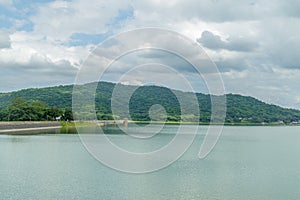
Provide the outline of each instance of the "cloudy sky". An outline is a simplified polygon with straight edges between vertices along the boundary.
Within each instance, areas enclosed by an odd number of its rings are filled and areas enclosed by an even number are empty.
[[[209,56],[216,64],[222,76],[227,93],[235,93],[253,96],[266,102],[277,104],[286,107],[300,108],[300,11],[300,0],[247,0],[243,1],[227,0],[171,0],[167,1],[155,0],[89,0],[60,1],[42,0],[0,0],[0,68],[1,72],[0,87],[0,92],[6,92],[31,87],[40,87],[74,83],[75,78],[84,61],[97,44],[116,34],[137,28],[154,27],[172,30],[184,35],[201,45]],[[164,85],[177,87],[173,83],[177,81],[168,76],[164,77],[157,67],[147,75],[147,83],[151,77],[155,77],[157,82],[161,76]],[[131,60],[144,59],[149,60],[149,56],[137,52]],[[128,80],[128,84],[143,84],[143,74],[139,78]],[[122,75],[123,71],[119,65],[115,67],[114,74]],[[175,68],[180,71],[185,72],[184,67]],[[152,52],[150,57],[157,60],[153,55],[158,52]],[[172,59],[174,65],[179,64]],[[199,84],[195,78],[194,84]],[[170,45],[175,45],[170,41]],[[189,71],[191,76],[193,71]],[[108,81],[111,76],[107,76]],[[110,80],[114,80],[113,75]]]

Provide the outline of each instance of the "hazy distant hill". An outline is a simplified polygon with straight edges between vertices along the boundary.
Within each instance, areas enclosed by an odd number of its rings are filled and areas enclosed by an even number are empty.
[[[167,115],[169,121],[176,121],[180,120],[181,114],[180,106],[178,100],[175,95],[184,101],[187,106],[184,112],[183,118],[187,121],[199,121],[199,117],[194,109],[196,105],[191,99],[192,93],[184,92],[156,86],[142,86],[137,89],[131,97],[129,105],[131,118],[135,120],[149,120],[149,110],[152,105],[159,104],[165,108]],[[252,97],[249,97],[232,94],[226,95],[227,101],[227,113],[226,122],[253,122],[257,123],[262,122],[276,122],[283,121],[287,123],[300,120],[300,110],[282,108],[278,106],[267,104]],[[16,97],[21,97],[29,102],[37,100],[45,102],[50,106],[56,106],[63,109],[72,107],[72,97],[73,85],[59,86],[35,89],[26,89],[14,92],[4,93],[0,94],[0,109],[5,110]],[[106,82],[100,82],[97,89],[96,96],[96,104],[97,116],[101,119],[111,118],[111,97],[115,84]],[[200,107],[200,122],[208,122],[210,119],[210,112],[211,104],[209,95],[201,94],[196,94]],[[119,85],[121,93],[117,96],[121,97],[115,104],[120,107],[119,112],[115,114],[121,118],[128,117],[128,114],[122,110],[122,96],[132,90],[133,86]],[[81,86],[87,88],[93,84],[98,83],[91,83]],[[160,117],[158,113],[158,118]]]

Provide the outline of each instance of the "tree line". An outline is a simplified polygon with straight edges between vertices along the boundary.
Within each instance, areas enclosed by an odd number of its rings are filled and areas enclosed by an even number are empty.
[[[79,93],[84,97],[90,95],[89,91],[97,85],[95,97],[95,106],[83,101],[82,106],[84,113],[78,113],[84,115],[86,120],[94,119],[96,110],[96,115],[99,120],[121,119],[128,118],[138,121],[147,121],[152,119],[149,113],[153,105],[159,104],[163,107],[168,121],[188,121],[209,123],[211,119],[211,104],[210,95],[206,94],[177,91],[168,88],[156,86],[143,86],[135,90],[135,86],[119,85],[118,95],[111,97],[116,84],[104,82],[83,84]],[[72,99],[73,85],[59,86],[45,88],[27,89],[6,93],[0,93],[0,120],[6,121],[9,120],[52,120],[61,116],[63,120],[72,118]],[[283,108],[275,105],[268,104],[252,97],[238,95],[236,94],[226,94],[226,100],[227,112],[225,122],[230,123],[283,123],[288,124],[294,122],[300,123],[300,110]],[[162,112],[154,109],[152,113],[157,120],[163,119]],[[130,98],[129,105],[125,98],[134,91]],[[115,108],[112,114],[111,102],[114,101]],[[184,102],[184,110],[181,109],[181,105],[179,99]],[[200,111],[200,115],[195,111],[197,106]],[[198,101],[192,101],[195,94]],[[129,112],[126,111],[127,105],[129,108]]]
[[[41,101],[35,100],[37,101],[27,102],[22,98],[20,97],[16,97],[12,102],[8,107],[8,108],[4,110],[0,110],[0,120],[3,121],[49,121],[60,120],[69,121],[73,120],[73,115],[72,110],[67,108],[65,109],[61,109],[54,106],[55,107],[50,107],[45,103]]]

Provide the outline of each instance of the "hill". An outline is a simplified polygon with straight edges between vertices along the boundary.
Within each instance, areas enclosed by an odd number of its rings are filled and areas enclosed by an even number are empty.
[[[134,86],[118,85],[120,92],[114,100],[117,110],[114,117],[121,118],[128,117],[129,113],[133,120],[145,121],[150,120],[149,110],[154,105],[159,104],[163,106],[167,115],[167,120],[172,121],[194,121],[209,122],[211,113],[211,104],[209,95],[198,93],[196,95],[200,111],[200,118],[195,109],[196,104],[192,100],[193,93],[179,91],[157,86],[145,86],[139,87],[136,91]],[[256,123],[262,123],[283,122],[288,123],[300,120],[300,110],[288,109],[273,105],[267,104],[252,97],[243,96],[235,94],[226,94],[227,104],[227,111],[226,122],[231,123],[235,122]],[[56,107],[63,110],[72,108],[72,99],[73,85],[66,86],[60,86],[32,89],[26,89],[18,91],[0,94],[0,112],[6,113],[13,100],[20,97],[28,103],[32,103],[38,101],[43,102],[50,107]],[[95,97],[97,116],[100,119],[112,119],[111,102],[112,93],[116,85],[114,83],[100,82],[97,88]],[[129,112],[123,111],[122,107],[124,106],[123,97],[135,90],[129,101]],[[163,118],[160,106],[154,109],[154,117],[158,120]],[[185,102],[185,110],[181,110],[178,98]],[[87,89],[97,83],[91,83],[80,86]],[[90,108],[91,105],[84,105]],[[2,120],[8,118],[2,117]]]

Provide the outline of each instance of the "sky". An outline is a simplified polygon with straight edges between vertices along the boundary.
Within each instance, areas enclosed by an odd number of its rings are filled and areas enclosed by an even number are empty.
[[[72,0],[59,1],[45,0],[0,0],[0,92],[5,92],[34,87],[41,87],[70,84],[74,83],[77,74],[90,54],[96,48],[98,44],[117,34],[139,28],[154,27],[175,31],[189,38],[201,46],[217,66],[224,83],[226,93],[235,93],[254,97],[266,102],[286,107],[300,109],[300,15],[300,0],[246,0],[242,1],[228,0],[171,0],[167,1],[157,0]],[[142,85],[151,82],[151,76],[163,85],[184,90],[177,81],[167,70],[157,67],[144,67],[144,73],[132,75],[124,84]],[[137,60],[141,60],[145,63],[154,61],[175,65],[175,69],[180,73],[188,73],[192,85],[199,85],[203,83],[193,76],[193,71],[186,70],[184,62],[179,68],[180,61],[163,54],[157,55],[157,52],[143,52],[130,55],[123,60],[133,66]],[[105,80],[112,81],[124,74],[125,67],[115,66],[107,76]],[[177,44],[173,41],[164,40],[156,42],[172,46]],[[205,92],[203,87],[199,87],[197,92]]]

